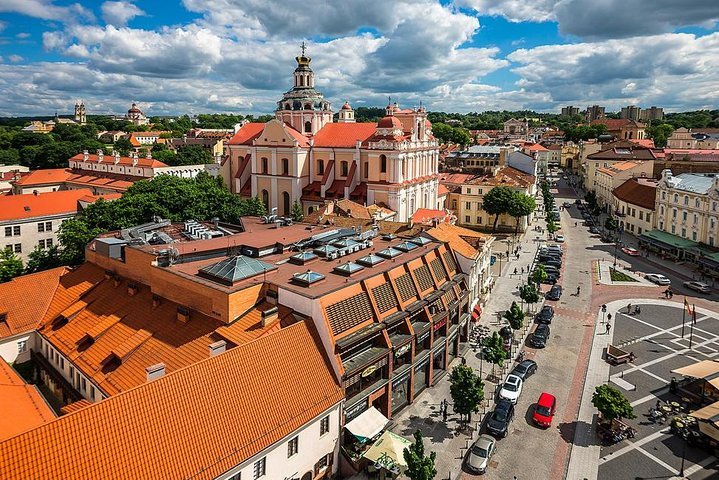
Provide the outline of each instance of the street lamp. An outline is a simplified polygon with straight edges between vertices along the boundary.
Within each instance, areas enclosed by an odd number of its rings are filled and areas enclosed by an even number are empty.
[[[605,322],[605,315],[607,311],[607,307],[606,304],[603,304],[601,308],[602,312],[602,324],[606,323]]]

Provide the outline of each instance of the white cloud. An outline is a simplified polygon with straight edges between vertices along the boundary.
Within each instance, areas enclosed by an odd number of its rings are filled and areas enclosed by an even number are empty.
[[[16,34],[16,38],[23,40],[28,38],[32,35],[30,33],[26,32],[21,32]]]
[[[24,60],[22,56],[14,54],[12,54],[8,56],[8,60],[12,63],[16,63],[21,62]]]
[[[554,9],[561,0],[533,0],[529,1],[525,0],[456,0],[455,3],[460,6],[471,8],[484,15],[497,16],[502,16],[513,22],[531,21],[532,22],[541,22],[549,20],[554,20]]]
[[[117,27],[121,27],[126,25],[128,21],[138,16],[145,15],[144,11],[132,3],[125,1],[107,1],[102,4],[101,9],[103,18],[107,24],[111,24]]]
[[[78,3],[62,6],[55,5],[53,0],[2,0],[0,3],[0,12],[5,12],[16,13],[46,20],[56,20],[70,23],[77,20],[90,20],[94,19],[94,14]]]
[[[0,21],[0,32],[2,32],[7,26],[7,22],[3,21]]]

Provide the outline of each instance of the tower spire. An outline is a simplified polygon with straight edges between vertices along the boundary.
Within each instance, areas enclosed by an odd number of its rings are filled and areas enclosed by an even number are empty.
[[[302,56],[304,56],[305,55],[306,45],[304,41],[303,41],[301,45]]]

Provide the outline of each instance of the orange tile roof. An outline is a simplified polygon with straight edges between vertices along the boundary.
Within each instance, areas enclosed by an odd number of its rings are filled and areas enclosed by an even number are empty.
[[[505,186],[526,187],[530,185],[534,182],[534,176],[522,172],[512,167],[503,167],[497,171],[495,175],[488,175],[477,177],[465,183],[475,185],[498,186]]]
[[[65,267],[56,268],[32,274],[17,277],[8,282],[0,283],[0,314],[5,313],[5,321],[0,322],[0,338],[6,337],[33,330],[39,326],[45,313],[50,305],[54,293],[57,288],[62,276],[70,271]]]
[[[330,123],[321,128],[314,137],[314,147],[337,148],[354,148],[357,141],[364,142],[372,136],[375,132],[377,124],[371,122],[367,123]]]
[[[470,174],[454,173],[440,173],[439,181],[442,183],[452,184],[456,184],[460,185],[465,183],[477,177],[477,175]]]
[[[0,221],[26,219],[44,216],[66,214],[72,214],[77,212],[77,203],[79,199],[92,193],[89,189],[80,189],[78,190],[67,190],[34,194],[29,194],[0,196]]]
[[[469,259],[474,259],[478,254],[482,244],[492,237],[488,235],[455,225],[447,223],[442,223],[426,231],[426,233],[438,240],[444,242],[449,243],[451,249]]]
[[[136,137],[155,137],[159,139],[161,135],[167,133],[172,133],[165,131],[155,131],[141,132],[132,132],[129,137],[130,143],[135,147],[139,147],[143,145],[139,141]],[[162,143],[161,141],[157,143]]]
[[[56,418],[54,413],[34,386],[26,384],[12,367],[4,361],[0,361],[0,412],[0,442],[51,421]]]
[[[618,173],[634,168],[643,164],[643,162],[639,161],[638,162],[632,161],[624,161],[626,162],[621,162],[605,167],[601,167],[597,169],[597,173],[602,173],[611,176],[613,176]]]
[[[98,176],[89,174],[72,174],[66,181],[71,184],[112,189],[118,191],[124,191],[134,184],[134,181],[120,179],[102,176]]]
[[[540,144],[536,143],[534,144],[529,146],[528,149],[530,151],[545,151],[549,150]]]
[[[443,221],[447,218],[447,213],[443,210],[420,208],[413,213],[411,218],[415,222],[425,223],[437,218]]]
[[[26,187],[53,184],[57,184],[65,182],[66,180],[71,174],[70,169],[60,168],[55,169],[44,169],[32,171],[22,177],[14,184]]]
[[[449,191],[445,185],[439,183],[437,195],[440,196],[448,195]]]
[[[107,201],[115,200],[122,197],[122,193],[116,192],[118,193],[109,193],[94,195],[87,195],[79,199],[79,201],[89,204],[94,203],[100,199]]]
[[[289,124],[287,123],[283,123],[283,127],[288,134],[297,141],[299,146],[304,147],[309,147],[309,142],[308,138]]]
[[[341,199],[336,201],[336,206],[343,211],[347,213],[352,217],[362,219],[371,219],[372,216],[367,207],[358,203],[352,201],[348,199]]]
[[[292,433],[341,401],[344,395],[324,355],[322,344],[303,322],[229,351],[69,414],[49,423],[0,443],[0,478],[125,479],[152,478],[180,478],[213,479]]]
[[[118,165],[154,168],[167,167],[168,165],[158,160],[151,158],[147,158],[144,156],[138,156],[136,165],[132,165],[135,159],[131,157],[119,157]],[[115,157],[111,155],[103,155],[103,163],[110,164],[114,164],[115,160]],[[99,159],[98,155],[94,154],[88,154],[88,159],[85,161],[97,163]],[[70,160],[80,161],[84,161],[84,154],[78,154],[70,158]]]
[[[253,140],[260,135],[260,134],[264,129],[265,123],[251,122],[253,123],[248,123],[242,126],[227,143],[229,145],[251,145]]]
[[[642,139],[630,139],[629,141],[645,147],[648,148],[655,148],[654,140],[649,138],[646,138]]]

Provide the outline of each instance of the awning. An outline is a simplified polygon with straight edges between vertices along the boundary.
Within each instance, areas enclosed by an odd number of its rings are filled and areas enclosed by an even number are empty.
[[[479,319],[482,312],[482,310],[481,305],[477,304],[474,308],[472,312],[472,317],[473,321],[477,321]]]
[[[376,436],[382,431],[389,421],[385,416],[374,407],[371,407],[344,426],[349,431],[362,442],[367,442]]]
[[[401,467],[406,467],[407,465],[404,459],[403,451],[413,443],[400,436],[386,430],[380,437],[362,456],[375,463],[375,467],[380,467],[391,471],[398,472]]]
[[[705,378],[710,377],[719,373],[719,361],[711,360],[704,360],[684,367],[673,370],[670,372],[685,376],[696,378]]]
[[[719,402],[716,402],[705,407],[695,411],[691,413],[691,416],[697,419],[706,420],[719,426]]]

